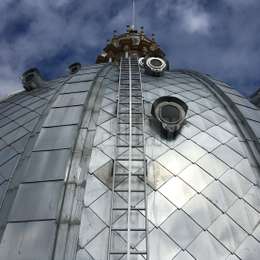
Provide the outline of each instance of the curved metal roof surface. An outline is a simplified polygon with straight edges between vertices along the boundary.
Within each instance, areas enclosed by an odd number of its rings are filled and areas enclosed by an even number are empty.
[[[118,83],[118,67],[111,65],[96,65],[81,68],[76,74],[49,83],[47,87],[20,93],[0,103],[0,223],[1,227],[0,259],[22,260],[39,259],[90,259],[101,260],[106,258],[112,180],[111,173],[113,164],[116,129],[116,106]],[[192,71],[179,70],[165,73],[164,77],[154,77],[142,75],[143,95],[145,106],[145,148],[148,172],[148,207],[150,259],[199,259],[258,259],[260,251],[260,206],[259,169],[260,111],[239,93],[222,82]],[[154,129],[150,121],[152,101],[164,95],[177,97],[186,102],[189,108],[185,124],[174,140],[163,139]],[[142,248],[143,236],[138,236],[135,242],[136,249]],[[144,216],[139,211],[134,220],[139,223],[143,221]],[[120,235],[121,247],[125,245],[124,236]],[[132,202],[139,207],[144,202],[137,200]],[[119,214],[117,221],[124,221],[124,214]],[[123,204],[126,198],[122,195],[119,199]],[[123,179],[121,185],[125,185]]]

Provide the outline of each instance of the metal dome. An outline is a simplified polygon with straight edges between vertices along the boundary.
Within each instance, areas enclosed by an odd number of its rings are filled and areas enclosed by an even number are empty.
[[[138,58],[131,56],[121,61],[121,66],[110,63],[81,67],[78,72],[56,80],[43,82],[43,86],[11,96],[0,103],[0,238],[0,260],[68,259],[87,260],[126,259],[126,250],[131,249],[131,259],[171,260],[196,259],[234,259],[255,260],[259,258],[260,246],[260,206],[259,169],[260,111],[244,97],[224,83],[194,71],[183,70],[165,71],[161,77],[154,77],[138,71]],[[185,102],[189,109],[183,126],[174,138],[163,137],[151,122],[151,110],[153,102],[161,96],[173,96]],[[130,166],[123,163],[131,163],[131,191],[145,189],[144,197],[133,195],[129,206],[128,196],[123,190],[129,188],[129,176],[123,174]],[[123,101],[118,82],[123,90],[127,84],[132,83],[132,104]],[[127,113],[132,108],[132,127],[120,125],[119,121],[129,120],[119,116]],[[131,161],[129,161],[128,141],[123,136],[130,131],[132,135],[131,144]],[[122,176],[115,178],[115,171],[120,155]],[[112,197],[118,211],[113,215],[111,205]],[[138,162],[144,159],[145,169],[140,170]],[[143,111],[137,105],[137,98],[143,101]],[[126,234],[133,230],[130,244]],[[127,78],[123,78],[124,72],[130,70]],[[131,223],[126,219],[131,210]],[[134,92],[139,83],[141,92]],[[139,113],[143,121],[137,121]],[[143,125],[138,128],[136,121]],[[113,225],[111,229],[111,215]]]

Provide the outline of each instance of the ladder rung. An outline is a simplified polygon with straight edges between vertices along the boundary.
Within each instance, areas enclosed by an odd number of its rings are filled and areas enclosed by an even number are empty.
[[[145,255],[148,253],[145,251],[131,251],[130,254],[133,255]],[[110,252],[110,254],[115,255],[125,255],[128,253],[124,251],[123,252],[117,251],[113,252]]]
[[[132,145],[131,148],[144,148],[144,145]],[[117,145],[118,148],[127,148],[130,146],[128,145]]]
[[[147,230],[144,228],[131,228],[130,231],[142,232]],[[126,228],[113,228],[110,230],[115,231],[128,231],[128,229]]]
[[[131,176],[140,177],[144,177],[144,174],[140,174],[132,173]],[[120,173],[122,174],[119,173],[114,175],[119,176],[129,176],[129,174],[127,173]]]
[[[144,103],[142,102],[131,102],[131,104],[135,104],[133,105],[137,104],[135,105],[141,105]],[[129,104],[129,102],[120,102],[119,100],[119,104]]]
[[[125,90],[129,91],[129,88],[120,88],[120,90]],[[141,89],[139,88],[132,88],[132,90],[136,90],[141,91]]]
[[[123,207],[121,208],[113,208],[113,210],[117,211],[124,210],[128,210],[128,209],[126,206],[125,208]],[[131,208],[129,209],[134,211],[135,210],[140,210],[141,211],[145,210],[145,208]]]
[[[137,115],[141,115],[144,113],[137,112],[133,112],[130,114]],[[127,115],[131,112],[119,112],[119,114],[127,114]]]
[[[128,133],[117,133],[117,135],[129,136],[128,135],[130,134]],[[144,134],[139,133],[141,134],[135,134],[137,133],[131,135],[134,136],[141,136]]]
[[[131,97],[135,97],[142,98],[142,95],[131,95]],[[120,93],[120,97],[129,97],[129,95],[124,95]]]
[[[129,161],[129,158],[117,158],[116,161]],[[144,161],[144,159],[136,158],[132,158],[132,160],[130,160],[135,162],[136,161]]]
[[[146,191],[144,190],[139,190],[131,189],[131,193],[132,192],[140,193],[139,192],[141,193]],[[113,191],[117,192],[127,192],[130,190],[119,189],[117,189]]]
[[[132,122],[132,125],[141,125],[144,123],[142,122]],[[119,122],[119,124],[128,125],[129,125],[129,122]]]

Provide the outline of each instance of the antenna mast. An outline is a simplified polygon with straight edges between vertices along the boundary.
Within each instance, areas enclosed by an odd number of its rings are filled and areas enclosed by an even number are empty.
[[[136,17],[135,16],[135,0],[132,0],[132,28],[134,31],[135,27],[135,21]]]

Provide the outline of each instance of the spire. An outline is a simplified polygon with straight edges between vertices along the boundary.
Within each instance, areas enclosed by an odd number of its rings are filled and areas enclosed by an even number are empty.
[[[136,16],[135,9],[135,0],[132,0],[132,30],[136,29],[135,28],[136,17],[134,16]]]

